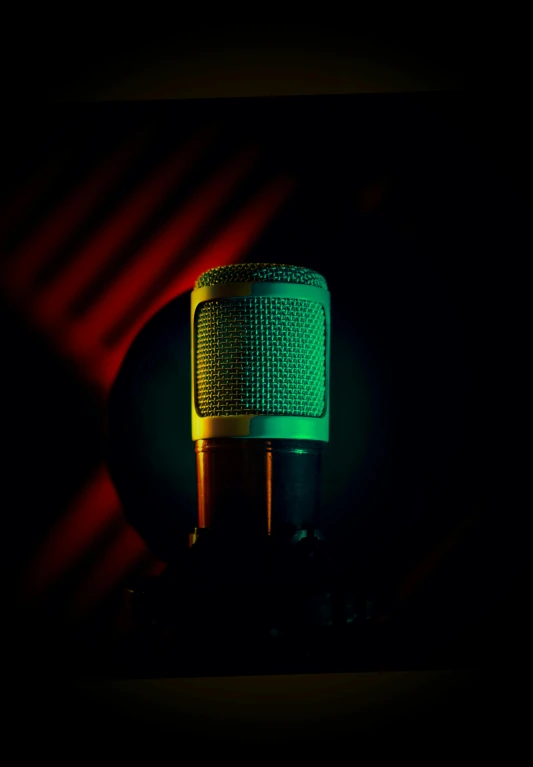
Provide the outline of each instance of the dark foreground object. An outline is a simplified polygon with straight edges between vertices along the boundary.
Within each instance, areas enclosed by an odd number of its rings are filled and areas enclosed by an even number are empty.
[[[296,531],[282,539],[265,538],[262,544],[205,530],[190,550],[190,557],[185,565],[170,567],[160,576],[135,585],[124,594],[123,639],[116,645],[112,665],[114,674],[128,676],[193,676],[336,672],[373,667],[373,657],[378,651],[377,625],[367,613],[369,606],[362,590],[349,584],[317,532],[311,529]]]

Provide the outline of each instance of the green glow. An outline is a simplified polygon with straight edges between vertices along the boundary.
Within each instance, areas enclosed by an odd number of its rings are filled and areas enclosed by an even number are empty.
[[[323,307],[315,302],[299,299],[268,296],[208,301],[199,306],[196,316],[196,405],[200,416],[205,417],[245,414],[282,415],[321,417],[325,407],[325,315]]]
[[[194,289],[191,299],[191,342],[193,413],[193,440],[212,437],[289,438],[327,441],[329,436],[329,394],[330,296],[327,290],[314,284],[308,285],[284,282],[254,282],[209,285]]]
[[[255,416],[250,421],[250,437],[260,438],[301,439],[327,441],[329,421],[328,417],[312,418],[285,416]]]

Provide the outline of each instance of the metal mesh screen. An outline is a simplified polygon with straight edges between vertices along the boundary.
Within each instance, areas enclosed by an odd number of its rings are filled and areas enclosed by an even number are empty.
[[[308,268],[291,265],[263,263],[242,263],[210,269],[199,276],[195,284],[195,289],[222,284],[246,282],[282,282],[307,285],[327,289],[327,283],[324,277],[317,272]]]
[[[306,300],[274,297],[254,297],[212,300],[201,304],[197,312],[195,332],[196,346],[196,396],[198,412],[203,417],[251,414],[320,417],[324,411],[326,402],[326,319],[324,309],[320,304]],[[249,280],[232,278],[231,282]]]

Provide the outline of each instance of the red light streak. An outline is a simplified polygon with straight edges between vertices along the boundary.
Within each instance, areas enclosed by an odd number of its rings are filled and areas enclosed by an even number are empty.
[[[134,192],[114,217],[97,232],[85,246],[64,268],[51,285],[47,286],[36,299],[33,309],[37,321],[45,326],[57,323],[67,312],[69,307],[87,284],[96,277],[102,268],[112,261],[114,255],[126,244],[173,188],[179,183],[213,138],[212,132],[207,132],[196,137],[178,149],[170,158],[166,158],[160,167],[139,189]]]
[[[68,197],[44,223],[11,258],[6,271],[5,282],[10,294],[26,293],[31,287],[37,271],[80,225],[90,211],[102,198],[112,184],[119,180],[122,174],[138,153],[146,139],[137,135],[126,143],[110,158],[106,158],[75,192]]]
[[[16,227],[25,218],[32,207],[46,192],[54,178],[60,171],[68,158],[65,152],[60,158],[48,163],[37,170],[29,180],[13,193],[0,210],[0,237],[4,237]]]
[[[276,178],[253,198],[193,261],[184,263],[180,273],[138,318],[122,339],[111,349],[102,344],[103,335],[141,298],[146,289],[197,233],[235,187],[251,170],[258,156],[257,150],[246,150],[226,164],[218,174],[201,189],[125,270],[122,279],[111,284],[82,322],[71,328],[67,310],[78,294],[134,233],[194,162],[210,140],[210,134],[203,134],[178,150],[128,201],[114,218],[101,229],[43,293],[33,289],[35,276],[57,247],[65,241],[138,153],[142,141],[137,137],[101,165],[48,219],[38,231],[27,240],[7,265],[4,284],[26,314],[32,316],[40,330],[80,367],[87,380],[97,384],[104,395],[108,392],[132,341],[149,319],[171,300],[191,288],[197,276],[206,269],[240,260],[294,188],[294,180],[287,177]],[[105,467],[101,466],[41,545],[19,583],[19,596],[24,600],[40,596],[69,571],[90,546],[115,522],[124,522],[115,540],[78,589],[75,597],[78,614],[87,611],[120,582],[127,572],[143,566],[146,574],[157,574],[166,566],[150,554],[143,540],[122,516],[120,500]],[[27,187],[25,201],[39,191],[36,183]]]
[[[421,583],[429,577],[442,564],[449,552],[453,550],[459,541],[470,531],[477,519],[477,513],[473,513],[464,519],[447,535],[445,539],[435,546],[428,556],[423,559],[400,583],[397,590],[398,598],[401,603],[411,597]]]
[[[89,574],[78,587],[69,610],[72,617],[81,617],[87,613],[121,583],[126,573],[130,572],[147,560],[148,551],[145,543],[138,533],[128,525],[124,525],[113,542],[107,549],[104,555],[94,566]]]
[[[24,599],[36,597],[51,587],[76,561],[92,542],[96,540],[108,527],[113,520],[121,518],[121,504],[105,467],[101,466],[79,495],[73,502],[67,512],[48,536],[42,543],[26,572],[20,585],[20,596]]]
[[[154,314],[175,298],[192,288],[197,277],[204,271],[215,266],[222,266],[242,259],[251,245],[259,236],[278,208],[288,197],[295,188],[295,179],[284,176],[276,179],[269,184],[248,203],[223,230],[192,262],[185,264],[177,277],[157,298],[146,311],[141,314],[135,323],[119,343],[105,354],[94,358],[87,370],[95,375],[98,382],[105,388],[109,386],[116,376],[129,347],[142,328]]]
[[[86,354],[103,338],[105,334],[145,293],[147,284],[167,268],[210,217],[220,207],[232,190],[251,170],[258,156],[256,150],[246,150],[226,163],[222,170],[201,189],[154,239],[146,248],[137,254],[134,261],[101,293],[97,302],[81,319],[70,323],[67,342],[77,354]]]

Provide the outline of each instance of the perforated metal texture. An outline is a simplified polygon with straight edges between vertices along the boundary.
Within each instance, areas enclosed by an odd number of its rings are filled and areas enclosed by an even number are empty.
[[[321,417],[326,404],[326,319],[323,305],[307,300],[272,297],[254,297],[250,298],[216,299],[201,304],[196,315],[196,402],[199,415],[205,417],[252,414]]]
[[[314,286],[327,290],[327,282],[321,274],[305,267],[291,265],[262,263],[243,263],[213,268],[203,273],[197,280],[194,287],[198,288],[223,284],[254,282],[281,282]]]

